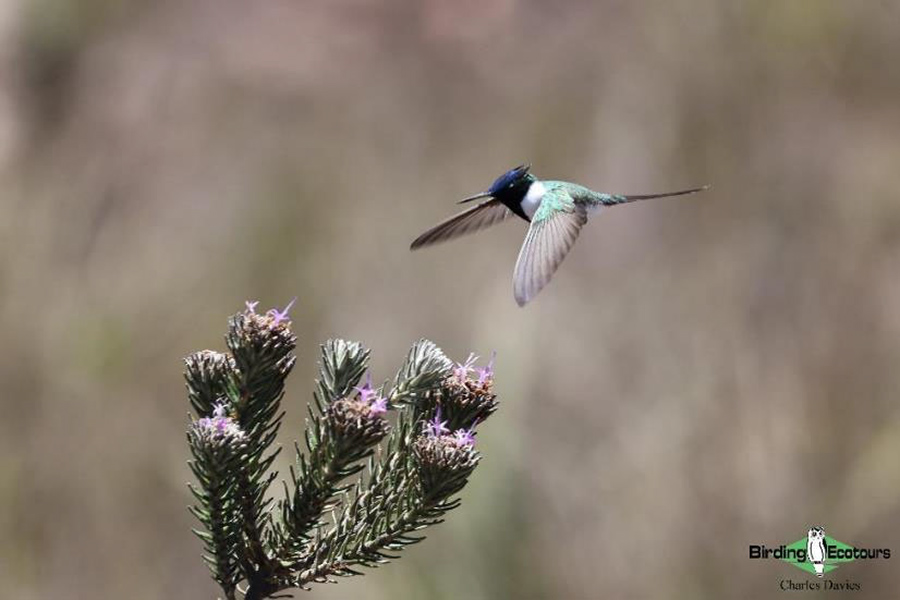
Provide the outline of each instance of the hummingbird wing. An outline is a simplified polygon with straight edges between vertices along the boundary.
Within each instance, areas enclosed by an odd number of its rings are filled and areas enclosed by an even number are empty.
[[[517,260],[514,273],[514,296],[519,306],[523,306],[537,295],[540,290],[549,282],[554,273],[573,245],[582,227],[587,220],[586,209],[580,204],[576,204],[567,191],[561,188],[547,190],[534,216]]]
[[[412,242],[410,249],[415,250],[421,247],[445,241],[486,228],[502,221],[512,214],[498,199],[491,199],[466,210],[450,218],[422,234]]]

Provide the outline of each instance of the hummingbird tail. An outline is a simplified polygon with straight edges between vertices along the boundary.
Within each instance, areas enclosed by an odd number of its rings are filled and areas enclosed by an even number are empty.
[[[621,202],[628,202],[651,199],[686,195],[704,191],[710,189],[711,185],[705,185],[701,187],[671,192],[654,194],[640,195],[631,195],[617,196],[625,200]]]

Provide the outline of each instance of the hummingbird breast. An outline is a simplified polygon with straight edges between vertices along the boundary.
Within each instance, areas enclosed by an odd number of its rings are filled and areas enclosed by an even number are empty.
[[[522,199],[520,205],[522,211],[530,221],[540,205],[546,190],[545,186],[539,181],[535,180],[530,185],[526,193]]]

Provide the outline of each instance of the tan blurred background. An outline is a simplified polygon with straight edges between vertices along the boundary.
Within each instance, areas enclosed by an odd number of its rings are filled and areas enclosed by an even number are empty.
[[[361,340],[373,348],[375,379],[390,377],[415,338],[429,336],[455,358],[498,350],[497,386],[503,405],[478,438],[484,458],[457,512],[396,564],[311,592],[314,598],[780,598],[779,580],[805,577],[787,564],[748,560],[748,544],[794,542],[814,523],[845,543],[900,549],[900,54],[900,7],[897,3],[812,0],[734,2],[320,1],[1,0],[0,5],[0,473],[0,596],[11,598],[215,598],[190,526],[182,357],[194,349],[223,347],[225,319],[252,298],[269,307],[299,296],[294,316],[300,359],[290,384],[282,443],[300,437],[320,342],[333,335]],[[525,224],[508,223],[464,241],[412,254],[408,242],[505,169],[528,160],[539,177],[567,179],[609,192],[650,193],[711,182],[715,189],[700,196],[618,207],[590,224],[551,285],[524,310],[514,304],[510,278]],[[843,566],[832,578],[861,583],[853,598],[895,597],[900,583],[891,562]]]

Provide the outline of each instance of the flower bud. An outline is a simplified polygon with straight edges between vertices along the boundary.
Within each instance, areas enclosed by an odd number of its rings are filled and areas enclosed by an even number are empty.
[[[198,416],[210,414],[219,400],[228,379],[233,373],[235,369],[234,360],[228,355],[210,350],[203,350],[192,354],[185,359],[185,378],[187,383],[189,399],[194,410]]]
[[[295,348],[297,339],[290,329],[291,322],[287,313],[293,304],[293,300],[284,310],[271,309],[263,315],[255,312],[256,302],[248,302],[246,310],[235,315],[229,320],[229,333],[226,339],[233,354],[237,357],[240,351],[251,352],[255,355],[285,356]]]
[[[388,432],[390,428],[389,424],[383,417],[386,407],[383,403],[371,401],[367,398],[358,397],[353,399],[348,397],[336,401],[330,404],[326,413],[326,419],[338,443],[347,447],[369,447],[381,440]]]
[[[450,434],[433,435],[426,433],[415,440],[412,445],[420,484],[425,496],[443,499],[459,491],[465,484],[468,477],[477,465],[480,457],[467,437]]]
[[[465,363],[458,363],[444,382],[440,390],[440,404],[443,408],[450,428],[470,429],[487,418],[496,410],[498,403],[492,390],[493,378],[493,355],[487,366],[478,368],[473,366],[477,357],[470,355]]]

